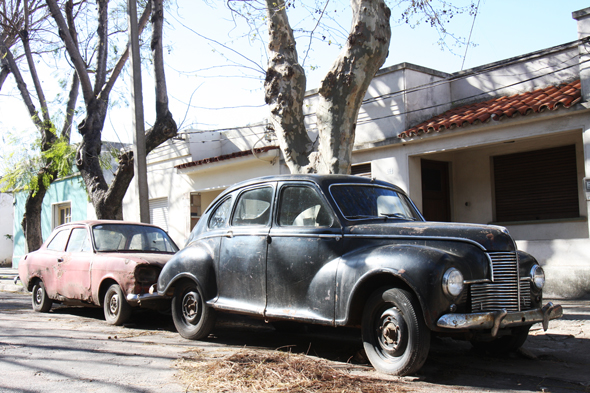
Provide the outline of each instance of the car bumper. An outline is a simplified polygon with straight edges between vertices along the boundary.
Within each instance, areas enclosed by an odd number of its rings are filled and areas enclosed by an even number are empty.
[[[126,298],[127,301],[130,305],[135,306],[151,308],[161,308],[159,304],[169,302],[169,300],[161,296],[155,291],[152,290],[153,285],[148,292],[150,293],[138,294],[128,294]]]
[[[475,329],[482,330],[491,329],[492,337],[495,337],[499,329],[517,326],[528,325],[536,323],[542,323],[544,330],[547,330],[549,321],[555,319],[562,317],[563,313],[561,305],[555,305],[550,302],[542,308],[531,310],[516,312],[508,312],[504,310],[489,312],[461,314],[446,314],[439,318],[437,322],[438,327],[450,329]]]

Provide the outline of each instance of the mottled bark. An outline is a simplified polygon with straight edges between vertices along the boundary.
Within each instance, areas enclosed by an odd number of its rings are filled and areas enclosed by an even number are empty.
[[[280,0],[267,0],[268,23],[269,33],[269,62],[265,82],[265,100],[270,108],[270,120],[279,141],[280,146],[287,165],[292,173],[308,172],[310,162],[308,157],[313,150],[313,143],[309,138],[304,123],[303,102],[306,86],[306,79],[304,71],[298,60],[293,33],[289,24],[284,2]]]
[[[383,0],[353,0],[351,4],[353,12],[353,21],[351,30],[345,46],[330,70],[322,81],[319,91],[319,102],[316,111],[319,139],[318,153],[320,158],[317,169],[319,173],[345,174],[350,173],[350,168],[357,118],[364,96],[375,74],[386,60],[391,36],[390,23],[390,11]]]
[[[298,62],[293,35],[287,18],[284,2],[267,0],[270,39],[269,48],[271,56],[268,67],[265,85],[266,101],[270,106],[271,120],[288,167],[292,173],[313,172],[329,174],[350,173],[350,167],[357,117],[364,96],[372,79],[387,57],[391,34],[389,21],[390,11],[383,0],[352,0],[353,19],[350,33],[345,46],[321,84],[319,92],[320,99],[316,110],[318,134],[318,145],[314,146],[304,127],[303,118],[303,100],[305,89],[305,78],[303,70]]]

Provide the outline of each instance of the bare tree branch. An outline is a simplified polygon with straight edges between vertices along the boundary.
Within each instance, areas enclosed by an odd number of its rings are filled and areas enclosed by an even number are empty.
[[[38,129],[42,131],[43,125],[38,115],[37,110],[31,98],[25,82],[16,63],[15,62],[11,52],[2,39],[0,41],[0,56],[6,61],[11,72],[15,79],[16,84],[25,105],[33,122]]]
[[[60,36],[65,44],[67,51],[79,77],[84,99],[87,105],[91,102],[94,96],[93,93],[92,84],[89,77],[86,64],[81,55],[76,43],[71,35],[67,24],[56,1],[57,0],[45,0],[55,21],[58,26]]]

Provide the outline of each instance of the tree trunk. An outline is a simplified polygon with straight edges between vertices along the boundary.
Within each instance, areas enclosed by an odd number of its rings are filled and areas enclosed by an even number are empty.
[[[40,134],[42,152],[46,152],[52,148],[57,139],[45,100],[42,87],[38,78],[33,57],[28,41],[28,32],[24,30],[19,33],[25,50],[30,73],[33,75],[33,81],[40,102],[44,120],[41,121],[21,73],[14,59],[10,50],[2,40],[0,40],[0,53],[3,59],[3,63],[8,67],[14,78],[30,117]],[[50,159],[37,174],[36,187],[30,190],[25,203],[25,213],[21,223],[29,251],[37,250],[43,243],[41,227],[41,214],[43,199],[49,186],[57,176],[57,172],[51,169],[52,163]]]
[[[391,36],[389,20],[391,12],[383,0],[353,0],[351,4],[353,11],[353,23],[346,45],[321,83],[319,91],[319,102],[316,110],[319,138],[319,153],[320,161],[317,168],[318,173],[341,174],[349,174],[355,135],[357,117],[366,91],[375,74],[386,60]]]
[[[383,0],[352,0],[353,19],[350,33],[345,46],[321,84],[319,92],[320,99],[316,111],[318,134],[318,143],[316,147],[310,139],[303,124],[303,100],[305,92],[305,74],[298,62],[293,35],[287,17],[284,1],[267,0],[270,57],[265,84],[265,97],[271,113],[270,118],[287,165],[292,173],[313,172],[327,174],[343,174],[350,173],[350,168],[357,116],[365,94],[372,79],[387,57],[391,34],[389,22],[390,11]]]
[[[30,190],[25,203],[25,213],[21,222],[25,238],[27,244],[28,252],[34,251],[40,248],[43,243],[41,220],[41,215],[43,200],[47,192],[47,188],[43,179],[47,176],[54,179],[57,174],[46,167],[40,170],[37,175],[38,189],[36,190]]]
[[[122,208],[121,204],[117,204],[107,203],[107,195],[109,188],[104,176],[99,159],[101,153],[102,145],[101,136],[107,111],[108,97],[99,97],[91,102],[86,109],[87,115],[83,122],[78,126],[78,131],[83,137],[76,154],[76,164],[84,181],[96,214],[98,219],[115,219],[122,220]]]
[[[87,107],[87,116],[85,120],[79,127],[79,132],[83,135],[83,140],[78,149],[77,156],[77,165],[84,180],[98,219],[110,219],[123,220],[122,202],[134,175],[133,151],[125,152],[119,156],[118,166],[111,184],[106,183],[98,158],[101,152],[101,135],[107,111],[108,93],[123,64],[127,57],[126,52],[117,66],[110,79],[100,93]],[[177,126],[169,110],[164,71],[162,40],[163,16],[162,0],[156,0],[153,9],[152,21],[153,25],[153,33],[151,45],[154,58],[154,72],[156,76],[156,120],[154,126],[146,132],[146,155],[165,141],[177,135]],[[144,12],[139,24],[141,30],[145,25],[149,12]],[[150,2],[147,8],[151,9]]]
[[[10,72],[7,62],[4,58],[0,58],[0,92],[1,90],[3,85]]]
[[[306,77],[303,69],[299,63],[293,33],[288,20],[284,0],[267,0],[268,25],[269,33],[269,60],[265,82],[265,100],[270,108],[270,120],[279,141],[279,144],[287,165],[292,173],[304,173],[309,171],[310,155],[313,150],[313,144],[308,135],[304,125],[303,102],[306,86]]]

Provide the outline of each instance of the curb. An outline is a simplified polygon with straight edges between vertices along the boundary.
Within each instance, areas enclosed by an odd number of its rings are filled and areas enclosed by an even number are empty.
[[[26,291],[21,282],[18,278],[18,274],[3,274],[8,272],[3,272],[0,275],[0,291],[9,292],[21,292],[25,293]]]
[[[0,292],[13,292],[26,293],[26,292],[23,286],[18,284],[17,285],[0,283]]]

